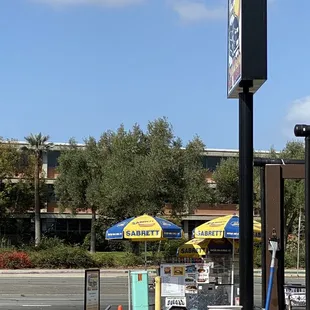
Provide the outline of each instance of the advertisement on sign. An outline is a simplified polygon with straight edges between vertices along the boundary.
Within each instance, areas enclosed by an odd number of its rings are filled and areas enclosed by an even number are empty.
[[[198,265],[198,273],[197,282],[201,284],[202,283],[209,283],[210,266],[206,264],[200,264],[202,265]]]
[[[84,310],[100,310],[100,270],[98,269],[93,269],[89,270],[85,270],[85,281],[84,300]]]
[[[173,307],[186,307],[186,297],[166,297],[165,300],[165,306],[169,309]]]
[[[160,273],[162,277],[161,286],[161,293],[163,297],[178,297],[176,296],[183,297],[185,294],[184,278],[185,274],[185,266],[183,265],[165,265],[164,263],[161,267]]]
[[[161,289],[162,295],[163,297],[178,296],[185,296],[185,292],[184,281],[183,277],[165,276],[162,277]]]
[[[242,46],[241,42],[242,34],[241,36],[242,29],[241,18],[242,20],[241,7],[241,0],[229,0],[228,26],[228,88],[228,96],[235,88],[239,86],[239,82],[241,81],[242,73]]]

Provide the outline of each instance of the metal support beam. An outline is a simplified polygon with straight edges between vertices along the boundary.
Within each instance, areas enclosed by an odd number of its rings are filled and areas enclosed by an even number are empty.
[[[304,168],[305,174],[305,247],[306,251],[305,256],[306,278],[306,310],[310,310],[310,254],[310,136],[306,136],[305,139],[305,170]]]
[[[258,158],[254,158],[254,166],[261,167],[265,166],[266,165],[297,165],[304,164],[305,162],[304,160],[288,159],[282,159],[278,158],[274,159],[272,158],[268,158],[256,157]]]
[[[282,165],[282,178],[285,179],[304,179],[305,177],[305,165],[300,165],[289,164],[285,165]]]
[[[266,298],[266,282],[267,284],[266,275],[266,247],[268,246],[266,240],[266,199],[265,194],[266,190],[265,185],[265,166],[261,166],[263,167],[260,167],[260,200],[261,222],[261,234],[262,246],[261,250],[262,270],[262,308],[266,307],[265,306]]]
[[[254,292],[253,265],[253,93],[249,93],[249,85],[243,85],[243,93],[239,93],[239,209],[240,225],[239,266],[242,271],[240,274],[240,303],[243,307],[244,310],[253,310],[254,302],[253,296]]]
[[[265,173],[266,181],[265,179],[266,191],[266,238],[271,237],[273,229],[276,229],[276,233],[280,238],[280,250],[278,253],[276,262],[277,270],[277,275],[274,280],[271,299],[270,310],[281,310],[285,309],[284,290],[284,222],[283,189],[284,181],[282,177],[282,169],[280,165],[266,165]],[[270,265],[271,255],[268,249],[268,245],[266,242],[266,262],[268,267]],[[267,267],[267,275],[266,279],[269,279],[269,270]]]

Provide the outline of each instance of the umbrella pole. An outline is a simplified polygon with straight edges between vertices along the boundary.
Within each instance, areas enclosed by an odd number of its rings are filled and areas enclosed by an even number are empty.
[[[232,254],[232,262],[231,279],[231,306],[235,305],[234,304],[234,264],[235,248],[234,239],[232,239],[233,243]]]
[[[145,254],[145,270],[147,270],[147,243],[145,240],[145,252],[144,250]]]

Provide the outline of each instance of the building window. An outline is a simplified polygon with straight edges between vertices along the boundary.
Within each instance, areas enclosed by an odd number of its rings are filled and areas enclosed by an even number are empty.
[[[87,219],[81,219],[81,231],[82,233],[84,232],[88,232],[86,233],[90,232],[91,228],[91,220]]]
[[[57,200],[55,192],[54,185],[52,184],[47,184],[47,202],[49,203],[53,202],[57,202]]]
[[[69,231],[74,232],[79,232],[79,219],[71,219],[69,220],[68,221],[69,227]]]
[[[208,156],[204,156],[203,159],[203,166],[206,170],[207,169],[212,172],[216,170],[217,165],[219,165],[221,161],[227,159],[226,157]]]
[[[189,220],[188,223],[188,235],[190,240],[192,237],[192,233],[195,228],[196,228],[196,224],[195,221]]]
[[[56,226],[55,228],[56,224],[55,226],[56,220],[53,218],[48,218],[44,219],[43,217],[42,222],[42,232],[46,234],[54,233],[56,230]]]
[[[56,232],[67,232],[67,220],[65,219],[56,219]]]
[[[60,155],[60,151],[49,151],[48,154],[48,168],[54,168],[58,166],[58,159]]]

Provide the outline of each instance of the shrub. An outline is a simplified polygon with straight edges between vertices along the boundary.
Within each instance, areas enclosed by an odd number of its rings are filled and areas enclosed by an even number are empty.
[[[55,236],[56,237],[49,238],[44,236],[44,237],[41,238],[41,242],[40,242],[39,246],[35,247],[36,250],[45,250],[57,247],[63,246],[64,244],[64,240],[61,239]]]
[[[261,255],[262,251],[261,253],[261,244],[256,244],[258,243],[254,244],[253,251],[253,260],[254,268],[261,268],[262,264]]]
[[[39,245],[37,246],[33,243],[22,247],[22,249],[28,252],[38,251],[50,249],[57,247],[62,246],[65,244],[64,240],[63,240],[58,237],[51,237],[43,236]]]
[[[119,262],[121,266],[127,267],[131,267],[141,265],[143,264],[144,260],[145,259],[140,256],[138,256],[132,253],[124,253],[126,254]]]
[[[85,268],[96,267],[96,263],[90,254],[82,248],[78,247],[73,247],[62,245],[61,246],[35,252],[31,252],[30,256],[34,266],[38,268]]]
[[[58,247],[64,246],[64,240],[60,239],[61,238],[54,236],[56,237],[45,237],[45,236],[41,238],[41,240],[40,244],[36,247],[35,246],[35,250],[39,251],[42,250],[47,250]]]
[[[160,252],[157,252],[153,253],[153,254],[151,258],[153,264],[158,265],[162,262],[164,261],[164,253]]]
[[[114,255],[111,253],[104,253],[97,252],[92,255],[94,260],[97,265],[97,266],[106,268],[111,267],[116,267],[115,255]]]
[[[106,268],[113,267],[131,267],[141,265],[143,264],[143,258],[132,253],[126,252],[98,252],[92,255],[94,260],[95,261],[97,266]]]
[[[287,241],[285,251],[285,267],[288,268],[296,268],[297,263],[298,249],[298,241],[297,237],[292,237]],[[300,239],[300,255],[299,260],[300,258],[299,267],[304,269],[305,265],[305,242],[303,238],[301,241]]]
[[[297,238],[293,238],[293,239],[288,240],[285,250],[285,268],[296,268],[297,260]],[[257,243],[254,247],[253,258],[254,264],[254,268],[261,268],[262,264],[261,259],[261,249],[262,245]],[[302,240],[300,244],[300,263],[299,267],[304,269],[305,265],[305,244],[303,240]]]
[[[30,259],[27,253],[23,252],[13,251],[9,252],[8,250],[8,252],[4,252],[0,253],[0,269],[20,269],[31,268],[32,264]]]
[[[180,240],[169,240],[164,243],[163,248],[163,255],[165,259],[169,259],[173,257],[176,257],[177,253],[177,249],[188,240],[182,239],[178,239]]]

